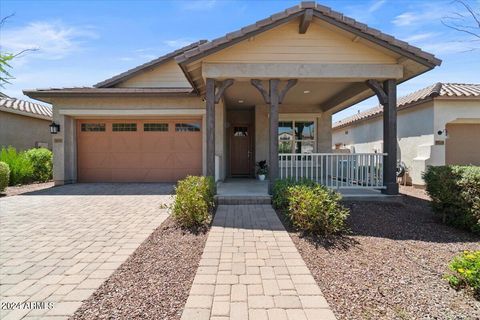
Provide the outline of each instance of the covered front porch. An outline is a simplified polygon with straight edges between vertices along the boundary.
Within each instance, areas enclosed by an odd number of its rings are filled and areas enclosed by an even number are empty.
[[[334,189],[375,189],[391,195],[399,193],[396,181],[397,143],[396,115],[397,85],[438,65],[439,59],[385,35],[355,24],[355,21],[345,20],[322,7],[310,2],[305,2],[298,6],[186,52],[175,58],[195,91],[203,97],[206,103],[205,126],[205,174],[221,181],[233,177],[255,177],[255,162],[266,160],[269,166],[269,194],[276,179],[311,179]],[[333,114],[364,100],[375,94],[383,108],[383,147],[374,154],[333,154],[331,134]]]

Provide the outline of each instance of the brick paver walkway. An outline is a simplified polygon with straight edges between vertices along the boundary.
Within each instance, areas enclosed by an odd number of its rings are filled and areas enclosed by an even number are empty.
[[[219,205],[194,282],[182,316],[182,320],[226,319],[259,320],[267,319],[280,320],[286,319],[313,320],[330,320],[335,318],[313,277],[288,234],[270,205]]]
[[[170,201],[171,186],[163,184],[79,184],[53,188],[36,192],[30,195],[13,196],[0,199],[0,295],[2,306],[13,310],[1,310],[0,318],[4,320],[11,319],[66,319],[118,268],[167,216],[166,210],[160,208],[161,204]],[[45,309],[46,305],[36,305],[41,309],[34,310],[35,305],[8,305],[4,304],[24,301],[52,303],[51,309]]]

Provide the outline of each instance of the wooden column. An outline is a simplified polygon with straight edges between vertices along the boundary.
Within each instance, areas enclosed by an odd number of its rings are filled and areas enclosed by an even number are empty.
[[[206,175],[215,178],[215,80],[207,77],[206,82],[206,146]]]
[[[278,91],[279,79],[270,79],[269,82],[269,98],[270,102],[269,123],[269,156],[270,160],[269,177],[269,193],[272,193],[273,187],[274,182],[278,179],[279,174],[278,165],[278,129],[279,111],[278,113],[279,105],[279,98]]]
[[[391,195],[397,195],[399,190],[396,177],[397,159],[397,103],[396,80],[391,79],[383,82],[383,85],[375,80],[369,80],[365,83],[374,91],[378,98],[380,103],[383,107],[383,152],[387,154],[384,158],[383,169],[383,183],[385,187],[384,193]]]
[[[386,80],[384,83],[384,90],[387,96],[387,102],[384,106],[383,121],[384,151],[387,155],[384,162],[384,184],[386,187],[385,193],[391,195],[396,195],[399,191],[396,175],[397,161],[397,99],[396,80]]]
[[[282,90],[279,90],[280,80],[278,79],[269,79],[269,89],[268,91],[264,88],[261,80],[256,79],[252,79],[251,83],[261,94],[264,99],[264,101],[270,105],[269,118],[269,188],[269,192],[272,193],[274,182],[278,179],[279,173],[278,133],[279,106],[283,101],[288,91],[297,84],[297,79],[292,79],[288,80]]]

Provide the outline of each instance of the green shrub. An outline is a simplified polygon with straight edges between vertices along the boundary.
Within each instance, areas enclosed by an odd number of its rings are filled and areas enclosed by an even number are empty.
[[[7,163],[10,169],[10,178],[9,185],[25,184],[33,181],[33,167],[30,161],[25,152],[21,152],[17,153],[16,149],[12,147],[2,148],[0,155],[0,161]]]
[[[32,177],[34,181],[44,182],[48,181],[52,179],[53,166],[52,157],[52,152],[45,148],[37,148],[26,151],[26,155],[30,161],[32,165],[33,169],[33,175]]]
[[[449,267],[451,274],[445,276],[448,281],[450,285],[457,290],[464,288],[471,290],[476,298],[480,300],[480,250],[478,251],[465,251],[461,254],[457,256],[450,262]]]
[[[283,210],[287,209],[289,204],[288,199],[289,196],[288,191],[291,186],[298,185],[304,185],[314,187],[316,184],[313,180],[303,179],[296,181],[292,179],[284,179],[282,180],[277,180],[274,185],[272,192],[272,201],[274,208]]]
[[[329,235],[339,233],[346,229],[345,224],[349,211],[340,205],[339,201],[341,197],[337,192],[331,191],[324,186],[317,184],[313,186],[306,184],[301,184],[288,187],[288,208],[286,213],[293,225],[303,231],[310,233]]]
[[[183,227],[188,228],[197,227],[208,224],[211,220],[211,216],[214,206],[215,183],[212,177],[194,176],[189,176],[184,179],[179,181],[175,189],[176,191],[176,196],[172,208],[172,215],[177,222]]]
[[[441,216],[444,223],[472,231],[476,233],[480,233],[480,167],[476,166],[446,166],[432,167],[431,165],[423,175],[426,185],[426,189],[432,200],[432,208],[435,213]]]
[[[0,192],[6,191],[5,190],[8,185],[10,176],[10,170],[8,164],[7,164],[4,162],[0,162]]]

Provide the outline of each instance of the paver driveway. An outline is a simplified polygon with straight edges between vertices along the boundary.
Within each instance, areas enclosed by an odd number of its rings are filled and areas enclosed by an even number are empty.
[[[76,184],[38,191],[30,194],[3,198],[0,199],[0,295],[2,307],[0,318],[4,319],[39,318],[67,318],[90,296],[167,217],[167,212],[160,205],[171,201],[172,186],[165,184]],[[19,301],[38,302],[46,302],[46,305],[10,304]]]

